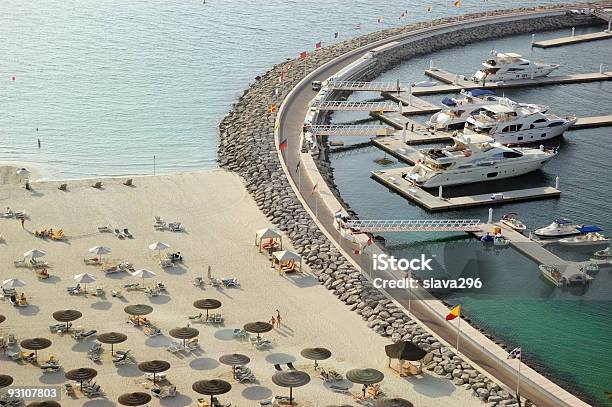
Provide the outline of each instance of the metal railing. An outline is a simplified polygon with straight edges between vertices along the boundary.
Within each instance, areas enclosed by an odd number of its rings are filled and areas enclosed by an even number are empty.
[[[370,91],[383,92],[398,91],[398,82],[371,82],[349,81],[329,81],[325,86],[330,90],[358,91]],[[400,91],[402,90],[400,85]]]
[[[310,126],[307,126],[306,130],[317,136],[373,136],[388,135],[394,130],[386,126],[376,125],[314,125]]]
[[[399,107],[397,103],[391,102],[360,102],[338,101],[317,101],[312,103],[311,107],[320,110],[350,111],[398,111]]]
[[[451,231],[470,232],[481,231],[480,227],[481,223],[480,219],[428,219],[426,220],[350,220],[346,222],[347,226],[353,229],[356,229],[362,232],[410,232]]]

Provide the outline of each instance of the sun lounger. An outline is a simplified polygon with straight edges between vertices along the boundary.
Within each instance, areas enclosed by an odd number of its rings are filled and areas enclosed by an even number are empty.
[[[337,393],[345,394],[349,394],[350,393],[348,388],[344,387],[336,386],[337,385],[332,385],[328,387],[333,391]]]
[[[127,179],[124,183],[123,181],[123,185],[128,186],[133,186],[133,179]]]
[[[50,276],[46,269],[37,269],[36,272],[36,276],[40,279],[46,279]]]
[[[97,257],[93,257],[95,258],[87,258],[83,259],[83,260],[86,265],[101,265],[100,259]]]
[[[245,339],[247,336],[247,332],[243,329],[239,328],[235,328],[233,332],[233,336],[239,339]]]
[[[218,278],[211,277],[209,280],[209,284],[214,287],[218,287],[222,284],[221,280],[217,279]]]
[[[288,362],[287,364],[286,362],[287,367],[291,370],[295,370],[297,369],[293,366],[292,362]]]
[[[222,278],[222,282],[225,287],[240,287],[240,285],[239,281],[235,278]]]
[[[279,365],[281,364],[274,364],[274,367],[276,371],[281,371],[283,370],[281,366]]]
[[[224,320],[224,318],[220,315],[222,314],[217,313],[212,316],[212,322],[216,324],[222,324]]]
[[[23,219],[27,218],[27,214],[26,214],[25,210],[20,211],[14,212],[14,215],[16,219]]]
[[[72,287],[68,287],[66,288],[68,293],[71,295],[78,295],[82,293],[82,291],[79,283],[77,286]]]
[[[203,318],[203,314],[200,312],[199,314],[191,316],[188,316],[188,320],[189,319],[192,321],[201,321]]]
[[[127,238],[132,239],[133,239],[133,235],[129,232],[128,228],[124,228],[123,231],[123,233]]]
[[[115,235],[120,239],[125,239],[125,235],[117,228],[115,228],[114,231]]]
[[[127,283],[129,284],[124,284],[123,287],[124,288],[129,291],[134,290],[138,290],[142,288],[140,285],[140,283]]]
[[[108,224],[104,226],[98,226],[98,231],[102,233],[109,233],[113,231],[112,225]]]
[[[201,277],[195,277],[193,283],[195,287],[202,287],[204,284],[203,278]]]
[[[66,238],[66,237],[63,230],[61,229],[59,229],[59,230],[51,232],[48,234],[51,239],[56,241],[65,240]]]
[[[102,182],[99,181],[97,182],[91,186],[94,188],[99,189],[103,188],[102,187]]]
[[[61,368],[62,367],[58,364],[42,364],[40,367],[44,374],[45,373],[53,373],[58,372]]]
[[[17,267],[27,267],[28,264],[25,259],[22,258],[14,261],[14,266]]]
[[[143,333],[148,336],[151,337],[161,335],[161,330],[158,328],[153,327],[149,326],[145,326],[143,329]]]
[[[174,267],[175,265],[171,260],[167,259],[161,259],[160,262],[160,266],[164,268],[169,267]]]
[[[151,390],[152,394],[156,397],[160,398],[161,399],[169,397],[175,397],[177,393],[176,386],[169,386],[171,387],[153,388]]]
[[[184,226],[179,222],[169,222],[167,225],[170,230],[174,232],[184,231]]]
[[[64,390],[67,395],[74,395],[74,389],[71,383],[65,383],[64,386]]]
[[[14,351],[10,350],[9,349],[6,353],[6,356],[11,360],[13,360],[18,361],[22,359],[21,352]]]
[[[97,332],[97,330],[90,330],[86,332],[78,331],[80,330],[74,330],[72,334],[73,338],[77,340],[83,340],[94,336]]]
[[[166,224],[164,220],[160,217],[159,216],[155,216],[154,219],[154,223],[153,225],[156,230],[163,230],[166,228]]]
[[[166,346],[166,350],[172,353],[176,353],[182,350],[182,346],[178,343],[177,342],[173,342]]]
[[[4,218],[11,218],[15,216],[15,213],[9,208],[7,208],[5,212],[0,215]]]
[[[65,183],[61,184],[59,184],[61,185],[57,188],[62,191],[67,191],[67,184]]]
[[[3,287],[2,288],[2,295],[5,297],[9,297],[15,295],[16,297],[16,291],[14,288],[10,288],[6,289]]]

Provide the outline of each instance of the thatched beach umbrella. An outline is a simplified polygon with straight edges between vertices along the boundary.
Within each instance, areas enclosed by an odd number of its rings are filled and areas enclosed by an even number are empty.
[[[140,316],[147,315],[153,312],[153,307],[143,304],[133,304],[135,305],[130,305],[125,307],[124,310],[126,313],[132,316]],[[137,325],[139,325],[139,321],[137,321]]]
[[[198,300],[193,303],[193,306],[198,309],[202,309],[206,310],[206,317],[208,320],[209,316],[209,310],[213,309],[217,309],[221,307],[222,303],[218,300],[214,299],[201,299],[203,300]]]
[[[376,369],[368,368],[363,369],[355,369],[349,370],[346,374],[346,378],[353,383],[369,385],[381,382],[384,378],[384,374]],[[365,387],[363,391],[364,397],[366,392],[366,391]]]
[[[330,358],[332,354],[328,349],[324,348],[316,347],[318,348],[306,348],[301,351],[301,355],[305,358],[310,360],[314,360],[314,369],[316,370],[318,366],[317,361],[320,360],[324,360]]]
[[[27,405],[27,407],[61,407],[61,404],[58,402],[50,400],[45,400],[47,401],[34,402]]]
[[[210,380],[202,380],[195,382],[192,386],[192,390],[200,394],[207,395],[211,395],[210,404],[212,407],[213,403],[213,396],[224,394],[229,392],[232,388],[231,384],[225,381],[217,379]]]
[[[182,327],[178,328],[175,328],[169,331],[170,336],[171,336],[178,339],[182,339],[183,341],[183,346],[185,346],[185,342],[187,339],[191,339],[196,337],[199,335],[199,331],[195,328],[189,327]]]
[[[74,321],[82,317],[82,313],[76,310],[61,310],[53,313],[52,315],[55,320],[59,322],[64,322],[66,323],[66,327],[68,330],[69,326],[68,323]]]
[[[119,396],[118,400],[119,404],[126,406],[139,406],[144,405],[150,402],[152,398],[149,394],[142,392],[135,392],[131,393],[127,393]]]
[[[403,362],[407,360],[410,361],[419,361],[423,359],[427,353],[426,351],[409,341],[399,341],[399,342],[388,345],[385,346],[385,352],[389,359],[389,363],[388,366],[391,367],[391,359],[397,359],[399,362],[399,371],[400,375],[403,374]]]
[[[111,355],[115,354],[114,353],[114,344],[122,343],[127,340],[127,335],[121,333],[115,332],[110,332],[97,335],[97,340],[102,343],[111,344]]]
[[[29,339],[21,340],[20,345],[21,347],[28,350],[34,350],[36,359],[37,357],[37,351],[50,347],[52,343],[51,340],[44,338],[33,338]]]
[[[150,360],[152,361],[141,362],[138,366],[139,370],[146,373],[153,373],[153,384],[155,384],[156,378],[156,374],[166,371],[170,368],[170,364],[166,361],[158,360]]]
[[[236,378],[235,370],[236,366],[240,366],[248,364],[250,362],[250,358],[248,356],[241,354],[228,354],[222,355],[219,359],[220,363],[232,366],[233,373],[233,377]]]
[[[274,328],[273,327],[270,323],[258,321],[259,322],[253,322],[245,324],[243,327],[246,331],[251,333],[255,333],[257,334],[257,338],[259,339],[261,333],[265,333],[270,331]]]
[[[9,386],[13,383],[13,379],[11,376],[3,374],[0,374],[0,388]]]
[[[81,390],[82,391],[83,382],[90,380],[97,376],[97,370],[90,368],[77,368],[79,369],[74,369],[67,372],[65,374],[66,379],[73,380],[79,382]]]
[[[275,373],[272,377],[272,381],[277,385],[283,387],[288,387],[290,390],[289,400],[289,404],[293,405],[292,392],[293,387],[300,387],[305,385],[310,382],[310,376],[306,372],[294,370],[290,370],[288,371],[282,371]]]
[[[385,398],[387,399],[382,399],[377,401],[374,403],[374,407],[415,407],[412,403],[407,400],[400,398]]]

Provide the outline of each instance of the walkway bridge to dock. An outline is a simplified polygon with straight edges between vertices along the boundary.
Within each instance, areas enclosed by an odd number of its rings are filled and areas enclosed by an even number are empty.
[[[384,136],[392,134],[394,130],[388,126],[376,125],[312,125],[305,128],[311,133],[316,136]]]
[[[399,82],[380,82],[346,81],[329,81],[327,84],[327,88],[330,90],[349,91],[362,91],[385,92],[395,92],[402,91]]]
[[[369,112],[374,111],[397,111],[400,109],[398,103],[391,102],[387,101],[383,102],[362,102],[340,101],[320,101],[312,103],[311,107],[320,110],[343,111],[365,111]]]
[[[481,223],[480,219],[448,219],[444,220],[436,219],[428,219],[426,220],[350,220],[346,222],[347,226],[362,232],[378,233],[393,232],[481,232]]]
[[[612,14],[608,11],[604,9],[599,9],[599,8],[592,11],[591,14],[594,16],[604,20],[608,22],[612,22]]]

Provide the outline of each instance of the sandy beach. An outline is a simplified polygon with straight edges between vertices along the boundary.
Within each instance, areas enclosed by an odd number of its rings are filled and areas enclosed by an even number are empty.
[[[190,389],[193,382],[202,379],[220,378],[232,382],[232,391],[218,398],[235,406],[255,406],[259,400],[289,393],[271,382],[275,364],[289,362],[312,375],[309,385],[293,390],[299,406],[324,406],[335,403],[353,404],[351,396],[334,393],[322,383],[310,362],[299,355],[302,348],[319,346],[329,348],[334,355],[320,365],[343,373],[353,368],[372,367],[386,374],[381,386],[387,396],[407,398],[417,406],[473,406],[481,403],[467,391],[431,374],[402,379],[388,367],[383,347],[391,342],[366,328],[366,323],[318,283],[305,265],[302,274],[282,275],[270,267],[269,259],[254,246],[254,231],[271,225],[244,189],[241,179],[232,173],[218,170],[134,178],[134,187],[123,186],[126,178],[68,181],[67,192],[58,190],[59,182],[33,182],[33,191],[26,191],[10,174],[15,168],[4,167],[1,172],[0,207],[28,213],[24,229],[16,219],[0,219],[0,232],[6,240],[0,246],[1,280],[14,277],[24,280],[28,285],[17,289],[18,293],[24,292],[30,302],[28,307],[14,307],[6,300],[0,303],[0,313],[7,318],[0,326],[0,336],[14,334],[18,342],[26,338],[43,337],[53,340],[52,346],[39,352],[39,361],[55,355],[64,369],[60,372],[43,374],[38,366],[2,359],[0,373],[14,376],[14,386],[63,385],[65,371],[81,367],[93,367],[99,372],[95,380],[105,392],[105,398],[88,399],[77,391],[75,397],[62,395],[62,405],[117,406],[117,397],[124,392],[145,390],[143,373],[133,364],[114,367],[108,344],[98,364],[85,357],[95,339],[77,341],[69,335],[51,333],[48,327],[55,322],[50,314],[61,309],[79,309],[84,315],[73,324],[100,333],[114,331],[126,334],[129,338],[115,349],[130,349],[138,362],[155,359],[167,360],[171,365],[166,377],[177,387],[178,396],[161,400],[154,398],[150,405],[181,406],[196,405],[199,395]],[[123,291],[124,298],[113,298],[109,292],[137,279],[124,272],[105,275],[99,266],[85,266],[83,259],[91,256],[87,249],[98,245],[112,249],[104,261],[125,261],[158,274],[146,283],[161,281],[167,286],[169,294],[151,297],[140,291]],[[175,339],[168,336],[169,330],[187,325],[189,315],[197,314],[192,302],[203,297],[222,301],[223,326],[192,323],[199,331],[200,351],[171,354],[164,347]],[[282,316],[282,326],[264,335],[273,342],[269,350],[258,350],[247,342],[234,339],[232,330],[252,321],[269,321],[278,308]],[[148,317],[162,332],[162,336],[148,337],[138,328],[126,323],[125,305],[139,303],[151,305],[154,310]],[[242,384],[231,378],[231,367],[219,364],[218,357],[228,353],[243,353],[251,358],[250,367],[258,382]],[[22,257],[24,252],[35,248],[45,251],[51,277],[40,281],[31,268],[14,268],[13,261]],[[86,272],[93,274],[98,280],[87,288],[103,287],[106,294],[102,297],[67,294],[66,287],[74,286],[73,275]],[[148,246],[157,241],[168,243],[171,251],[180,251],[184,259],[183,265],[162,271],[155,253]],[[194,287],[193,281],[196,276],[205,277],[210,264],[214,278],[234,277],[240,280],[241,288]],[[185,232],[156,231],[153,227],[153,216],[184,223]],[[64,229],[67,241],[52,241],[35,237],[31,232],[42,228]],[[98,233],[97,226],[107,224],[120,229],[128,228],[134,238],[119,239],[112,233]],[[103,182],[101,190],[90,187],[96,181]],[[353,384],[350,392],[359,394],[360,386]],[[341,385],[352,385],[344,380]]]

